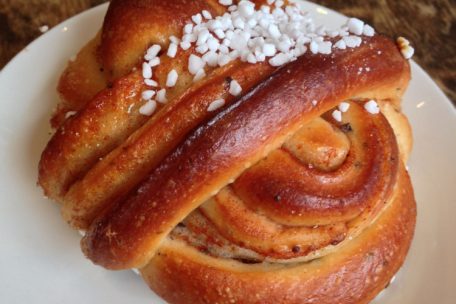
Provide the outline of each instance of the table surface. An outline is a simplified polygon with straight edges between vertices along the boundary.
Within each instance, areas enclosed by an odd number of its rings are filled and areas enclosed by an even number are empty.
[[[456,6],[452,0],[406,0],[402,1],[392,0],[319,0],[314,2],[333,9],[349,16],[359,17],[375,27],[378,32],[384,33],[392,37],[403,36],[409,38],[416,50],[414,58],[431,76],[453,102],[456,107]],[[66,19],[80,12],[105,2],[104,0],[0,0],[0,70],[16,54],[34,39],[41,35],[40,27],[45,25],[51,28]]]

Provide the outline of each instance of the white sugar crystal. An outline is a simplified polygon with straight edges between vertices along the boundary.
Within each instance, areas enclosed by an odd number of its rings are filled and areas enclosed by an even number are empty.
[[[225,100],[223,99],[218,99],[214,101],[208,106],[207,111],[211,112],[219,109],[224,106],[225,102]]]
[[[350,33],[348,31],[342,30],[339,32],[339,36],[342,37],[348,36]]]
[[[285,64],[289,62],[290,59],[289,58],[286,54],[282,53],[279,53],[269,60],[270,65],[275,66],[280,66]]]
[[[220,39],[224,39],[225,37],[225,32],[221,29],[215,29],[214,32],[216,36]]]
[[[255,55],[258,62],[262,62],[265,61],[266,57],[263,53],[259,52],[256,52]]]
[[[193,33],[189,33],[191,34],[185,34],[182,38],[182,42],[187,42],[192,43],[196,41],[197,39],[197,35]]]
[[[206,43],[210,36],[210,32],[206,29],[205,29],[200,32],[199,32],[197,40],[197,45],[200,45]]]
[[[176,85],[178,78],[178,74],[176,70],[174,69],[170,71],[167,76],[166,86],[169,87],[174,87]]]
[[[224,15],[224,18],[223,16],[221,20],[222,28],[222,29],[226,30],[228,29],[232,29],[233,27],[232,20],[230,16],[228,15]]]
[[[275,2],[276,7],[282,7],[284,5],[284,1],[280,0],[279,0]]]
[[[360,37],[351,35],[349,36],[342,37],[347,47],[352,48],[358,47],[361,45],[362,41],[362,40]]]
[[[155,100],[148,100],[145,104],[140,107],[139,112],[140,114],[148,116],[152,115],[155,111],[157,107],[157,104]]]
[[[216,67],[218,63],[218,57],[217,53],[210,51],[203,55],[202,59],[211,67]]]
[[[371,37],[375,35],[375,31],[374,28],[367,24],[365,24],[363,30],[363,35]]]
[[[155,94],[156,92],[152,90],[146,90],[144,91],[143,91],[141,95],[143,100],[148,100],[152,98]]]
[[[222,27],[223,27],[222,23],[219,18],[220,18],[219,16],[218,19],[213,20],[209,21],[207,25],[208,25],[209,30],[214,31],[217,29],[223,30]]]
[[[318,43],[318,49],[319,53],[324,54],[331,54],[332,44],[330,41],[325,41]]]
[[[206,76],[205,70],[204,69],[200,69],[195,75],[193,79],[194,82],[196,82],[202,79]]]
[[[184,41],[180,43],[180,45],[183,50],[187,50],[191,47],[191,43],[190,42],[186,42]]]
[[[371,100],[367,102],[364,105],[365,110],[372,114],[378,114],[380,111],[379,107],[376,101],[375,100]]]
[[[232,59],[229,55],[224,54],[220,54],[218,57],[218,64],[219,66],[223,66],[229,63]]]
[[[397,40],[397,44],[399,45],[400,50],[402,54],[405,59],[410,59],[414,54],[414,48],[410,46],[410,41],[403,37],[399,37]]]
[[[241,1],[238,6],[239,14],[245,18],[247,18],[253,15],[255,10],[255,4],[249,1]]]
[[[188,69],[191,74],[194,75],[201,69],[204,68],[205,64],[201,57],[195,56],[197,55],[191,54],[193,55],[190,55],[188,63]]]
[[[153,45],[146,51],[145,60],[151,60],[157,56],[161,49],[161,46],[156,44],[154,45]]]
[[[344,40],[342,39],[338,41],[334,44],[334,48],[335,47],[339,49],[344,50],[346,49],[346,44]]]
[[[332,113],[332,116],[336,121],[341,122],[342,120],[342,112],[338,110],[334,110]]]
[[[147,63],[152,67],[154,67],[159,65],[160,63],[160,58],[158,57],[156,57],[152,59]]]
[[[166,95],[166,89],[162,89],[158,91],[156,95],[156,99],[159,103],[163,103],[162,104],[167,102]]]
[[[236,80],[232,80],[230,83],[229,93],[234,96],[236,96],[240,95],[242,91],[242,87],[240,85]]]
[[[234,34],[233,38],[230,41],[230,48],[241,51],[247,48],[247,41],[244,37],[239,34]]]
[[[339,104],[338,109],[343,113],[347,112],[350,107],[350,104],[346,102],[343,102]]]
[[[209,20],[212,19],[212,16],[210,12],[206,10],[203,10],[202,13],[203,17]]]
[[[257,20],[252,18],[253,19],[248,19],[247,22],[248,27],[250,28],[254,28],[258,23],[258,21]]]
[[[173,43],[171,43],[168,48],[167,52],[167,56],[171,58],[175,58],[175,55],[176,57],[178,47],[177,44]]]
[[[169,39],[172,43],[177,44],[179,44],[180,40],[180,39],[174,36],[170,36]]]
[[[219,0],[219,2],[221,5],[228,6],[232,5],[232,0]]]
[[[213,37],[212,37],[208,39],[207,43],[208,49],[215,52],[216,51],[217,51],[220,45],[219,41]]]
[[[284,53],[288,53],[293,44],[289,39],[285,39],[285,40],[279,42],[277,46],[277,47],[280,51]]]
[[[224,45],[220,45],[219,48],[219,52],[222,54],[228,54],[230,52],[228,47]]]
[[[231,30],[229,30],[225,32],[226,38],[231,40],[233,38],[234,34],[235,33]]]
[[[155,80],[149,79],[144,79],[144,82],[147,86],[156,87],[158,86],[158,84]]]
[[[219,0],[220,4],[228,6],[227,10],[223,15],[214,17],[208,10],[203,10],[191,17],[193,23],[185,24],[181,40],[174,36],[168,37],[171,41],[166,53],[168,57],[175,58],[179,47],[186,51],[193,47],[200,56],[194,54],[190,55],[188,63],[188,71],[193,75],[195,82],[205,76],[204,68],[206,64],[211,67],[223,66],[234,60],[239,60],[253,64],[265,61],[267,57],[269,62],[272,66],[280,66],[295,60],[309,50],[314,54],[330,55],[333,48],[342,49],[358,47],[362,42],[360,35],[371,36],[375,34],[374,29],[359,19],[353,18],[348,20],[347,25],[334,30],[328,30],[322,25],[317,27],[309,14],[301,9],[294,1],[268,0],[270,6],[262,5],[256,11],[254,2],[245,0],[237,1],[237,5],[233,5],[233,0]],[[151,68],[160,64],[158,54],[162,48],[157,43],[148,49],[145,55],[145,59],[149,64],[149,68],[143,66],[143,78],[151,80],[153,72]],[[177,80],[177,73],[169,73],[166,83],[172,86]],[[411,56],[413,49],[408,45],[404,45],[401,49],[405,57]],[[335,38],[339,36],[343,38],[334,43],[327,38]]]
[[[238,29],[244,29],[245,25],[245,23],[241,17],[238,17],[233,20],[233,26]]]
[[[337,31],[330,31],[327,33],[329,37],[334,38],[338,36],[339,34],[339,32]]]
[[[278,39],[281,35],[281,33],[279,29],[276,24],[270,24],[268,28],[268,32],[272,38]]]
[[[189,23],[185,25],[184,28],[184,32],[185,34],[189,34],[192,33],[193,29],[193,24]]]
[[[150,65],[148,63],[144,62],[142,66],[142,74],[143,78],[144,78],[148,79],[152,77],[152,69]]]
[[[230,56],[232,60],[237,59],[239,56],[239,51],[236,50],[232,51],[227,55]]]
[[[350,18],[347,23],[348,29],[350,32],[356,35],[360,35],[363,33],[364,23],[364,22],[356,18]]]
[[[195,49],[198,53],[202,54],[205,54],[209,49],[207,44],[203,44],[199,46]]]
[[[310,44],[309,49],[310,47],[310,51],[314,54],[317,54],[319,51],[319,46],[317,42],[316,41],[312,41]]]
[[[196,24],[200,24],[202,21],[202,16],[199,12],[198,14],[194,15],[191,17],[192,21]]]
[[[252,64],[258,63],[257,62],[256,56],[252,53],[249,53],[247,57],[247,62],[251,63]]]
[[[402,48],[401,47],[401,52],[405,59],[411,59],[413,56],[415,51],[413,47],[409,46],[407,46]]]
[[[267,43],[263,45],[262,52],[265,56],[271,57],[275,55],[277,51],[275,45],[271,43]]]

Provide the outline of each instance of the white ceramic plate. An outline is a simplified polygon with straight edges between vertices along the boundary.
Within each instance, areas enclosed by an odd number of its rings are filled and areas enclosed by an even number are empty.
[[[0,207],[0,303],[164,303],[149,290],[139,277],[130,271],[112,272],[95,266],[84,258],[79,248],[79,235],[68,228],[60,216],[58,206],[44,199],[41,191],[36,185],[37,165],[41,152],[49,138],[48,118],[58,99],[55,89],[58,78],[68,59],[94,35],[101,25],[107,5],[102,5],[68,20],[54,28],[31,44],[11,61],[0,73],[0,182],[2,193]],[[456,212],[456,167],[453,162],[456,152],[456,113],[450,102],[422,69],[413,63],[412,68],[413,79],[404,100],[404,108],[413,126],[415,137],[415,145],[410,164],[419,212],[415,239],[406,263],[393,284],[376,299],[375,303],[426,304],[434,303],[445,304],[456,303],[456,242],[453,225]],[[315,14],[317,20],[335,27],[345,22],[343,16],[314,4],[303,3],[304,7]]]

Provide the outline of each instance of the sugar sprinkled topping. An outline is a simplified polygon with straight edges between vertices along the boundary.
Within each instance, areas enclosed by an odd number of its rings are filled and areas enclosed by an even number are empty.
[[[223,99],[218,99],[214,101],[208,106],[207,111],[211,112],[216,110],[224,106],[225,104],[225,100]]]
[[[167,56],[173,58],[176,56],[178,48],[178,45],[174,42],[170,44],[167,51]]]
[[[189,56],[188,63],[188,70],[194,77],[194,81],[202,80],[206,75],[205,67],[222,67],[234,60],[239,60],[253,64],[266,61],[272,66],[278,67],[293,61],[307,52],[314,54],[331,55],[334,49],[342,50],[359,47],[362,43],[362,36],[375,36],[375,30],[361,20],[351,17],[344,26],[336,30],[328,30],[323,26],[317,27],[309,13],[302,10],[294,3],[285,5],[284,1],[267,0],[267,4],[256,8],[253,2],[245,0],[239,1],[237,5],[233,5],[233,0],[218,0],[221,5],[227,6],[227,12],[220,16],[214,16],[206,9],[192,16],[191,21],[183,27],[182,37],[178,38],[173,36],[169,38],[170,42],[165,55],[174,59],[179,49],[187,50],[194,46],[194,53]],[[162,46],[154,44],[146,52],[142,69],[142,73],[146,86],[157,87],[157,83],[153,79],[153,68],[160,64],[159,54]],[[168,75],[166,82],[167,87],[175,86],[179,77],[177,71],[171,70]],[[242,89],[237,81],[233,80],[230,84],[229,94],[236,96],[241,95]],[[208,111],[214,111],[225,104],[224,99],[217,99],[208,107]],[[166,102],[166,91],[159,90],[156,94],[156,100],[161,103]],[[402,53],[409,54],[411,49],[407,49]],[[342,113],[344,108],[335,111]]]
[[[142,99],[144,100],[148,100],[152,98],[155,94],[156,92],[152,90],[147,90],[142,92]]]
[[[146,56],[145,54],[144,59],[149,61],[150,60],[154,59],[157,56],[161,49],[161,46],[156,44],[154,45],[152,45],[146,52]]]
[[[205,70],[202,67],[195,75],[193,81],[196,82],[202,79],[206,76]]]
[[[222,5],[228,6],[232,5],[232,0],[219,0],[219,3]]]
[[[341,122],[342,122],[342,112],[338,110],[334,110],[332,113],[332,116],[336,121]]]
[[[188,66],[189,72],[194,75],[199,71],[199,70],[204,68],[205,64],[204,60],[200,57],[193,54],[192,53],[189,57]]]
[[[364,104],[364,106],[365,110],[372,114],[378,114],[380,111],[379,107],[376,101],[374,100],[370,100]]]
[[[339,104],[338,109],[343,113],[347,112],[349,110],[350,106],[350,104],[346,102],[343,102]]]
[[[356,18],[350,18],[347,25],[350,32],[356,35],[361,35],[363,32],[364,26],[364,22]]]
[[[236,80],[232,80],[230,83],[229,93],[234,96],[238,96],[240,95],[242,91],[242,87],[240,85]]]
[[[152,76],[152,69],[150,65],[148,63],[144,62],[142,66],[142,74],[143,78],[148,79],[150,79]]]
[[[163,103],[163,104],[167,102],[166,95],[166,89],[162,89],[157,92],[156,99],[159,103]]]
[[[403,37],[399,37],[397,40],[397,43],[399,47],[401,52],[405,59],[409,59],[413,57],[414,53],[414,48],[410,46],[410,41]]]
[[[156,109],[157,105],[156,101],[154,100],[148,100],[145,104],[140,107],[139,112],[140,114],[148,116],[152,115]]]
[[[173,69],[173,70],[170,71],[167,76],[166,86],[169,87],[174,87],[176,84],[178,79],[178,75],[177,71]]]
[[[144,79],[144,83],[148,86],[153,87],[157,87],[158,85],[158,84],[155,80],[149,79]]]

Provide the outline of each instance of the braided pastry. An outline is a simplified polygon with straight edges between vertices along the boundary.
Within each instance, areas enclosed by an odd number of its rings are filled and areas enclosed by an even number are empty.
[[[222,66],[208,66],[203,77],[196,79],[186,66],[197,47],[181,48],[173,57],[159,52],[159,65],[153,69],[153,78],[159,88],[167,88],[166,97],[151,116],[141,114],[144,92],[149,88],[143,77],[140,60],[150,45],[169,46],[168,36],[181,36],[182,29],[194,15],[206,10],[211,17],[227,13],[227,7],[215,0],[131,1],[113,0],[110,5],[101,32],[83,48],[61,77],[58,89],[63,98],[51,122],[57,130],[44,151],[39,166],[39,182],[46,195],[62,204],[63,216],[73,228],[87,231],[81,242],[83,253],[95,263],[109,269],[139,268],[142,277],[155,292],[171,303],[368,303],[385,287],[404,261],[413,235],[416,212],[412,187],[404,165],[411,150],[411,132],[406,118],[400,111],[400,100],[410,78],[410,67],[393,41],[381,35],[366,35],[359,47],[348,49],[333,48],[331,55],[305,53],[280,66],[264,61],[253,64],[242,60],[234,60]],[[369,100],[376,100],[381,109],[377,115],[367,112]],[[167,85],[171,69],[180,74],[175,85]],[[242,94],[233,94],[230,87],[234,79],[242,89]],[[343,100],[345,105],[340,118],[334,110]],[[223,100],[223,107],[210,110],[215,100]],[[256,1],[257,7],[267,1]]]

